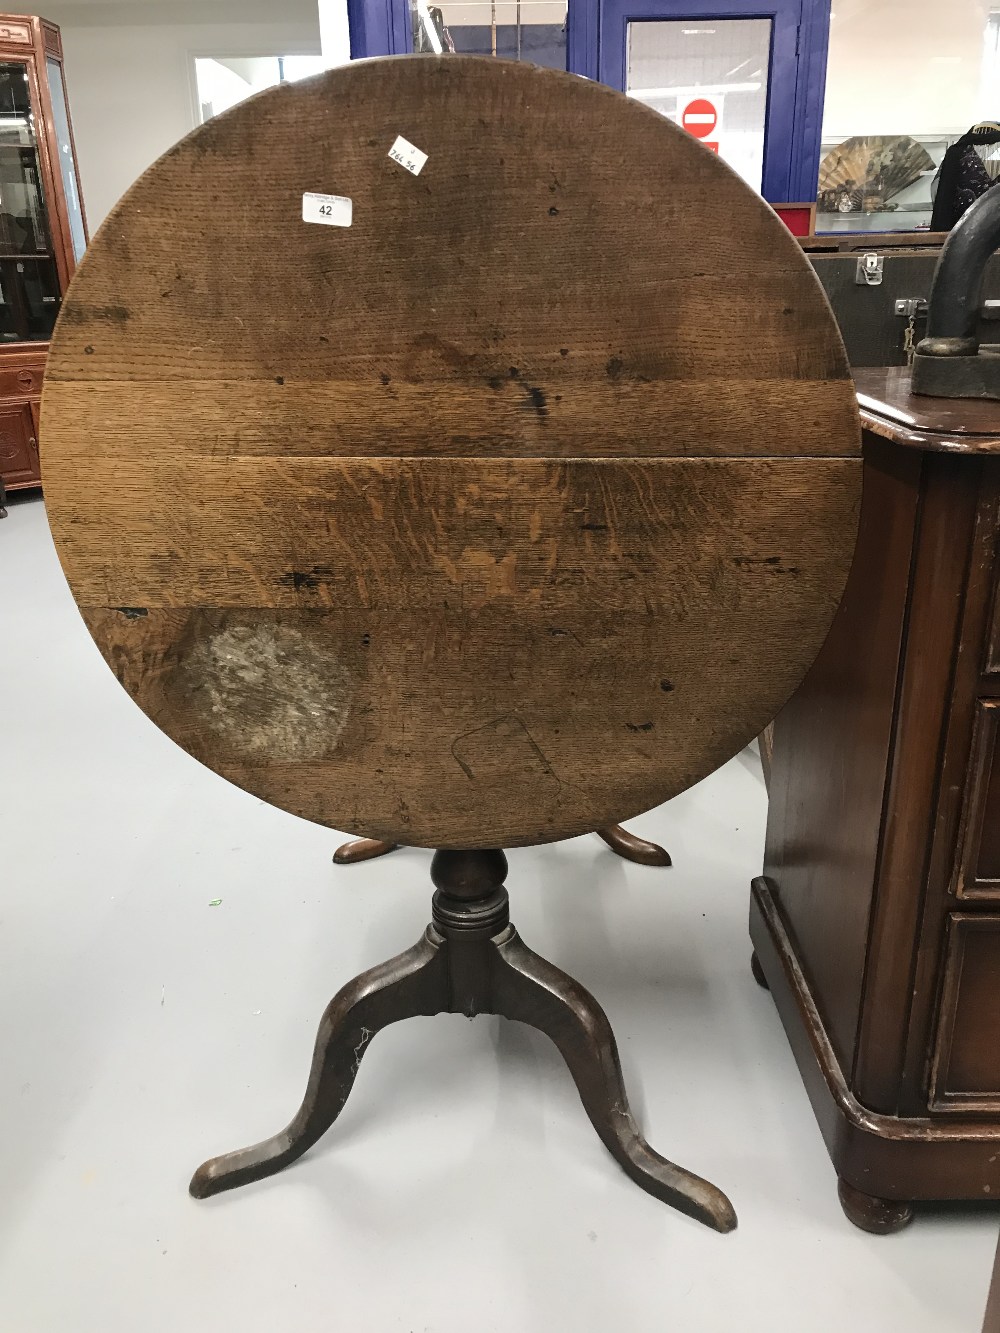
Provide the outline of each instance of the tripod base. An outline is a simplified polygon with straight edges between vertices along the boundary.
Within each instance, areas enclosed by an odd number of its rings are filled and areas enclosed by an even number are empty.
[[[736,1215],[728,1199],[715,1186],[660,1156],[646,1143],[629,1109],[614,1035],[603,1009],[581,985],[526,947],[509,921],[505,858],[500,851],[458,852],[436,852],[431,873],[438,890],[433,899],[433,920],[418,945],[351,981],[331,1002],[321,1021],[304,1102],[286,1130],[254,1146],[209,1160],[196,1170],[189,1189],[199,1199],[274,1174],[307,1151],[331,1125],[345,1105],[367,1045],[382,1028],[408,1017],[440,1013],[495,1014],[529,1024],[548,1035],[563,1055],[597,1134],[628,1175],[644,1190],[692,1217],[724,1233],[736,1227]]]

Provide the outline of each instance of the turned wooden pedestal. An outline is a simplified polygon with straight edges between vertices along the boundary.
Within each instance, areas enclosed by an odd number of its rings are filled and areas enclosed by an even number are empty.
[[[914,1200],[1000,1200],[1000,762],[994,764],[1000,717],[1000,562],[1000,404],[912,397],[904,371],[875,369],[857,374],[864,435],[865,477],[860,542],[844,599],[819,659],[776,721],[764,874],[753,886],[751,918],[755,973],[774,996],[840,1180],[841,1199],[851,1220],[871,1231],[894,1230],[911,1218]]]

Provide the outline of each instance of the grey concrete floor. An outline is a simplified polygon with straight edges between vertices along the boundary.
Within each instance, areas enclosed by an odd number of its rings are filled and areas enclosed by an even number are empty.
[[[411,849],[366,866],[335,870],[329,859],[339,837],[268,807],[200,767],[154,728],[120,690],[88,638],[57,565],[40,500],[16,499],[0,529],[0,1116],[0,1330],[5,1333],[389,1332],[648,1333],[978,1333],[998,1233],[996,1208],[925,1209],[903,1234],[875,1239],[853,1228],[840,1213],[832,1170],[770,998],[750,979],[746,925],[749,879],[760,867],[766,803],[758,764],[750,752],[631,827],[668,844],[676,864],[669,872],[625,865],[593,837],[510,854],[512,914],[526,942],[580,979],[603,1002],[615,1027],[633,1102],[654,1147],[724,1187],[739,1212],[739,1230],[720,1237],[646,1196],[626,1179],[591,1131],[566,1070],[545,1038],[517,1024],[443,1016],[396,1025],[373,1042],[342,1118],[310,1154],[277,1178],[197,1204],[185,1192],[190,1172],[204,1157],[252,1142],[282,1127],[300,1102],[318,1016],[332,994],[356,972],[416,942],[429,915],[428,853]]]

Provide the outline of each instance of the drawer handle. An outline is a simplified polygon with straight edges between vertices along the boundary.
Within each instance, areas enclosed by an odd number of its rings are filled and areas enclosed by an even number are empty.
[[[29,444],[32,449],[37,453],[38,449],[37,439],[32,435],[29,439]]]

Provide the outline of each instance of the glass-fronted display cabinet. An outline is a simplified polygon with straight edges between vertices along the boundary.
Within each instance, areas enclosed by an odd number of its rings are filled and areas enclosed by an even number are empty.
[[[39,485],[38,409],[48,345],[63,294],[88,242],[64,79],[59,28],[34,16],[0,15],[0,507],[3,490]]]

